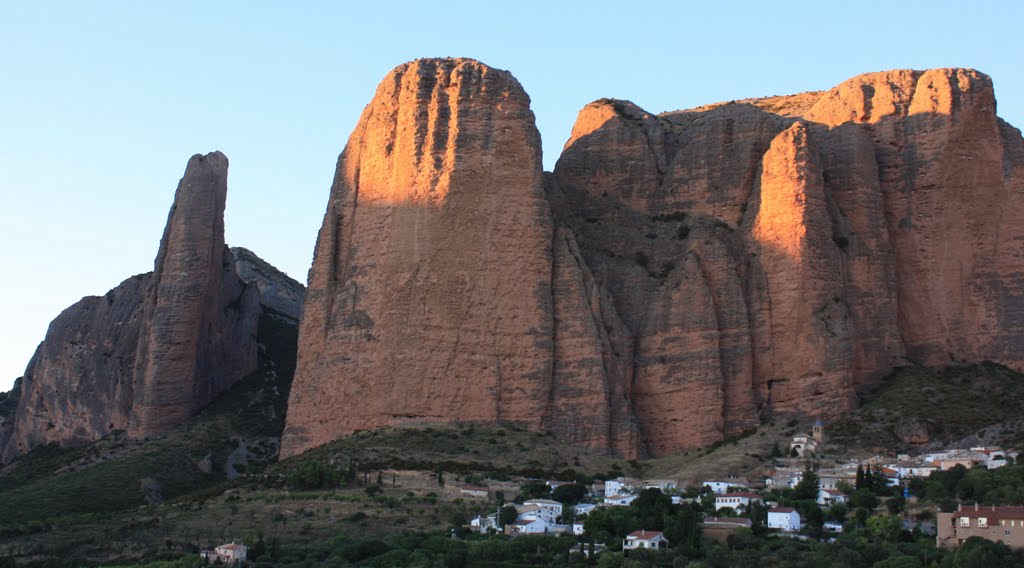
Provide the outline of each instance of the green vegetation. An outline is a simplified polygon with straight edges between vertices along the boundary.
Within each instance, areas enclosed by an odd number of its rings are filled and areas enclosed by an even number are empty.
[[[1002,444],[1012,446],[1024,442],[1024,375],[999,365],[987,363],[951,367],[941,372],[915,366],[902,367],[889,376],[876,391],[867,395],[866,400],[859,409],[829,426],[831,443],[838,446],[871,450],[882,449],[890,451],[911,449],[924,438],[940,447],[976,435],[984,440],[988,432]]]
[[[67,519],[69,515],[111,513],[222,486],[227,481],[226,464],[228,456],[239,447],[239,439],[247,445],[249,474],[276,457],[276,438],[282,432],[289,385],[294,371],[296,327],[269,313],[260,319],[260,339],[266,349],[259,371],[245,378],[201,412],[196,418],[167,434],[144,443],[128,440],[121,432],[83,448],[62,450],[53,446],[37,448],[4,470],[0,478],[0,511],[5,511],[0,523],[0,532],[30,531],[28,523],[60,518]]]
[[[926,479],[915,478],[910,481],[909,487],[911,494],[925,501],[939,505],[943,510],[951,510],[956,507],[957,500],[967,503],[978,503],[984,505],[1024,505],[1024,465],[1014,464],[991,470],[981,467],[967,469],[959,465],[947,471],[935,471]]]

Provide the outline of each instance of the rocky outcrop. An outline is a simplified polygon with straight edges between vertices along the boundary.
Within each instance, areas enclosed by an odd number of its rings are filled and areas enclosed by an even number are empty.
[[[256,366],[256,328],[259,311],[258,284],[245,284],[236,273],[235,259],[224,243],[223,216],[226,194],[227,158],[218,152],[193,156],[179,185],[152,273],[131,277],[101,297],[87,297],[65,310],[54,320],[25,372],[17,412],[4,423],[5,434],[0,442],[0,462],[6,462],[35,446],[48,443],[71,445],[97,440],[115,430],[126,430],[136,438],[161,433],[179,424]]]
[[[602,99],[583,108],[552,174],[540,177],[538,141],[526,95],[510,75],[470,60],[422,60],[398,67],[382,82],[341,157],[310,276],[283,454],[288,455],[361,429],[408,421],[515,421],[581,445],[625,456],[669,454],[709,445],[777,415],[831,419],[855,407],[857,392],[872,386],[899,365],[912,362],[934,366],[988,359],[1019,369],[1024,365],[1024,198],[1024,144],[1019,131],[997,119],[991,80],[974,70],[893,71],[859,76],[829,91],[742,101],[654,115],[626,101]]]
[[[247,284],[256,286],[259,292],[259,301],[264,308],[268,308],[277,314],[297,323],[301,316],[302,305],[305,295],[305,286],[290,277],[259,257],[251,251],[242,247],[232,247],[230,250],[235,262],[235,270],[241,280]]]
[[[226,200],[228,159],[218,151],[204,156],[193,156],[178,187],[143,306],[141,334],[134,360],[134,393],[129,433],[136,437],[165,432],[182,422],[224,390],[255,369],[257,364],[256,330],[259,312],[259,293],[257,287],[247,285],[238,278],[233,257],[224,242],[223,216]]]
[[[552,373],[551,256],[552,225],[543,187],[539,137],[525,92],[511,74],[468,60],[420,60],[397,67],[381,83],[341,155],[324,222],[319,233],[300,330],[298,366],[291,391],[281,456],[288,456],[357,430],[414,421],[508,421],[539,429],[544,423]]]

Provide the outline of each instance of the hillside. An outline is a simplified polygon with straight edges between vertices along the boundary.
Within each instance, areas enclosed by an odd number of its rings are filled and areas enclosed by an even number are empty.
[[[973,445],[1001,444],[1007,447],[1018,447],[1024,440],[1024,375],[1002,366],[987,362],[982,364],[955,366],[940,371],[914,366],[901,368],[885,379],[877,390],[868,394],[859,408],[829,426],[830,444],[848,449],[921,451],[949,446],[965,447]]]
[[[165,435],[146,440],[132,440],[120,431],[88,446],[72,449],[61,449],[53,445],[37,448],[0,471],[0,510],[4,511],[0,530],[7,530],[34,521],[79,514],[103,514],[160,502],[217,485],[242,472],[257,471],[276,459],[294,364],[295,326],[286,319],[265,309],[259,321],[260,369],[241,381],[207,407],[196,417]]]

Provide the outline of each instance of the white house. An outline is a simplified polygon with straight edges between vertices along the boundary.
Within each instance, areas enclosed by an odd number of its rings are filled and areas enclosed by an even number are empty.
[[[534,517],[535,518],[526,518],[518,520],[506,526],[508,534],[542,534],[548,532],[551,525],[542,519]]]
[[[843,530],[843,525],[840,523],[832,521],[828,521],[823,523],[823,530],[829,531],[837,533],[841,533]]]
[[[613,480],[605,480],[605,495],[618,495],[634,493],[636,488],[640,486],[640,482],[636,479],[624,477],[620,477]]]
[[[497,530],[497,518],[495,514],[485,517],[481,515],[476,517],[470,521],[470,526],[474,531],[482,533],[487,533],[489,529],[493,529]]]
[[[205,550],[200,553],[201,557],[205,560],[227,564],[246,561],[247,557],[247,547],[245,544],[232,542],[216,547],[213,551]]]
[[[597,505],[593,503],[581,503],[573,506],[574,514],[578,516],[587,515],[597,507]]]
[[[844,493],[831,489],[820,489],[816,503],[822,505],[829,505],[842,503],[843,504],[847,503],[848,499]]]
[[[714,480],[702,481],[702,487],[708,487],[716,494],[722,494],[727,492],[730,487],[735,487],[746,488],[746,484],[738,480],[728,481]]]
[[[558,516],[552,509],[533,504],[525,504],[516,506],[518,520],[537,518],[544,520],[547,524],[554,524]]]
[[[636,499],[637,495],[629,495],[613,494],[604,498],[604,503],[613,506],[626,506],[630,505],[632,501]]]
[[[929,476],[935,471],[939,469],[937,465],[931,463],[912,461],[904,461],[888,466],[888,468],[894,470],[900,478],[924,478]]]
[[[789,532],[798,531],[801,526],[801,519],[799,514],[794,508],[786,507],[776,507],[769,510],[767,523],[769,528],[774,528]]]
[[[717,495],[715,499],[715,505],[716,511],[725,508],[730,508],[736,510],[742,507],[745,510],[749,510],[751,503],[756,502],[763,502],[761,496],[751,492],[732,492]]]
[[[572,533],[575,535],[582,535],[584,532],[584,523],[581,521],[575,521],[572,526]]]
[[[524,501],[523,506],[529,506],[534,505],[550,512],[552,521],[563,514],[563,506],[560,502],[548,499],[534,499],[530,500]]]
[[[661,531],[647,531],[641,530],[628,534],[623,544],[623,550],[639,549],[643,548],[652,549],[668,549],[668,542]]]
[[[657,488],[664,492],[675,491],[678,487],[678,483],[676,480],[658,479],[652,479],[650,480],[644,480],[641,486],[645,489]]]

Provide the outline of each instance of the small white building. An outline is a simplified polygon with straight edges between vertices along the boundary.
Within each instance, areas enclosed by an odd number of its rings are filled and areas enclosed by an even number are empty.
[[[610,495],[604,498],[604,503],[611,506],[628,506],[638,497],[635,495],[631,495],[613,494],[615,495]]]
[[[533,505],[549,511],[552,516],[552,521],[563,514],[563,506],[560,502],[548,499],[533,499],[524,501],[523,506],[529,506]]]
[[[497,516],[493,514],[485,517],[481,515],[476,517],[470,521],[470,526],[472,530],[485,534],[491,529],[497,530]]]
[[[549,524],[553,524],[557,521],[558,515],[552,509],[533,504],[525,504],[516,506],[518,520],[534,518],[540,518]]]
[[[711,489],[714,494],[722,494],[727,493],[730,487],[746,488],[746,484],[738,480],[729,481],[715,480],[706,480],[701,483],[703,487],[707,487]]]
[[[665,493],[677,490],[678,488],[678,481],[665,479],[652,479],[650,480],[644,480],[642,484],[643,489],[649,489],[656,488]]]
[[[200,553],[201,557],[205,560],[212,562],[219,562],[223,564],[232,564],[246,561],[247,557],[247,545],[240,543],[231,542],[231,543],[221,545],[216,547],[213,551],[205,550]]]
[[[534,517],[520,519],[506,526],[507,534],[542,534],[548,532],[551,524],[540,518]]]
[[[575,535],[582,535],[584,532],[584,523],[581,521],[577,521],[572,524],[572,533]]]
[[[839,533],[843,532],[843,524],[833,521],[823,522],[823,530]]]
[[[848,502],[848,497],[843,493],[839,491],[831,489],[820,489],[816,503],[822,505],[844,504]]]
[[[623,551],[642,548],[651,549],[659,549],[663,550],[668,548],[668,541],[660,531],[647,531],[641,530],[628,534],[623,544]]]
[[[618,495],[635,493],[637,488],[641,486],[641,483],[636,479],[624,477],[620,477],[615,479],[605,481],[605,495]]]
[[[573,506],[573,510],[575,515],[580,516],[587,515],[597,507],[597,504],[591,503],[580,503]]]
[[[776,507],[769,510],[768,514],[767,523],[769,528],[773,528],[788,532],[798,531],[801,527],[801,519],[799,514],[794,508],[786,507]]]
[[[904,461],[886,466],[890,469],[894,470],[897,474],[899,478],[926,478],[939,469],[934,463],[911,461]]]
[[[726,508],[730,508],[734,510],[740,509],[749,510],[751,503],[758,502],[763,502],[762,497],[753,492],[733,492],[717,495],[715,499],[715,505],[716,511]]]

